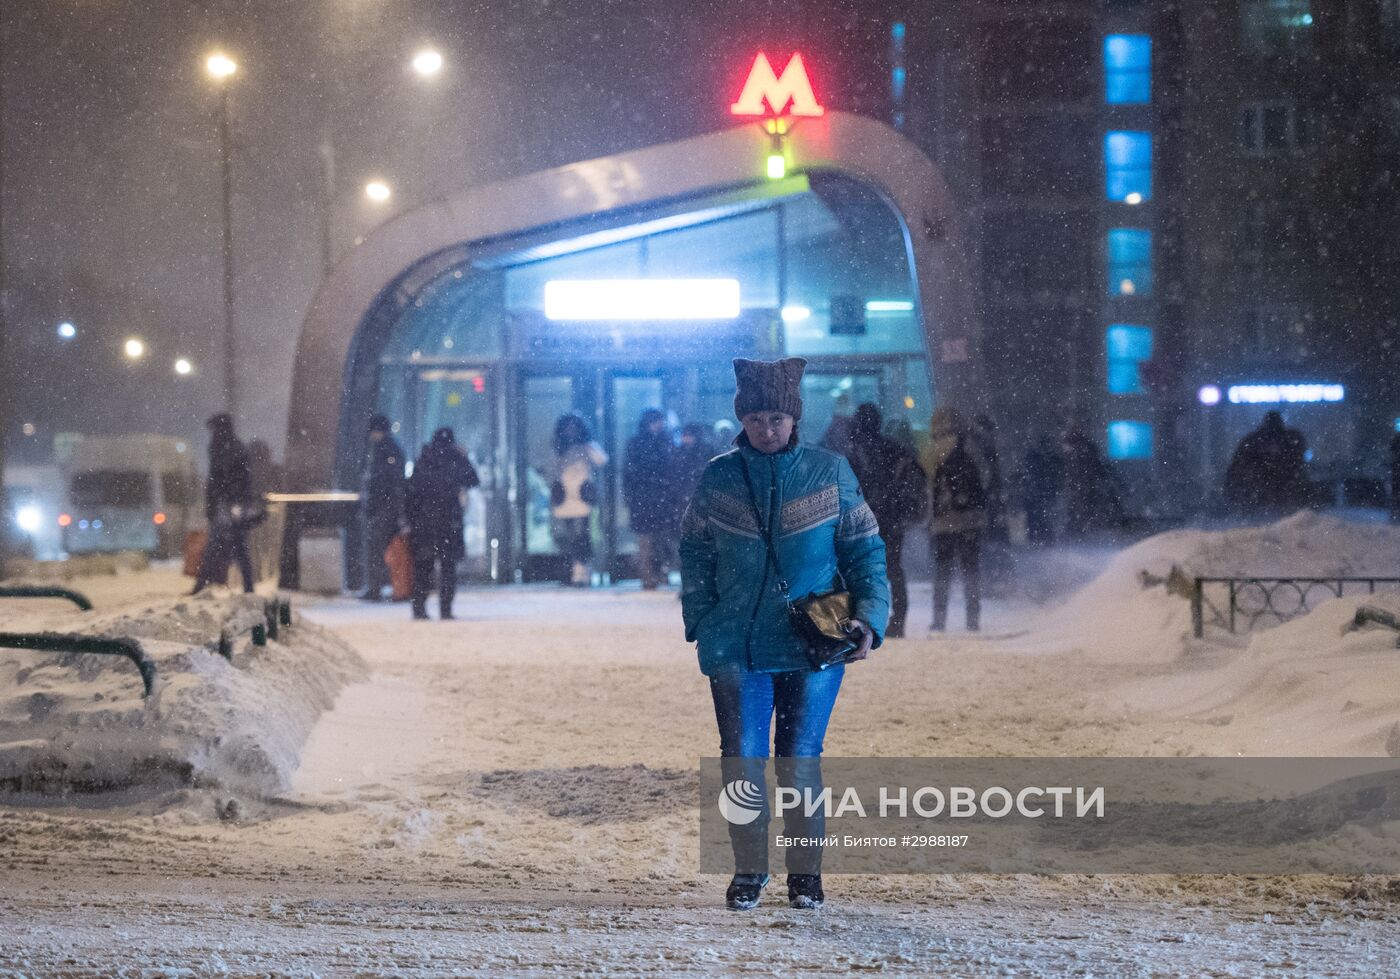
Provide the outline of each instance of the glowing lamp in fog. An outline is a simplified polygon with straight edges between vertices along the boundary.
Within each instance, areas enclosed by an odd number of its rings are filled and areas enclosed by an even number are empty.
[[[423,49],[416,53],[412,60],[413,70],[422,77],[430,77],[439,73],[443,67],[444,63],[443,57],[438,51],[431,49]]]
[[[1143,195],[1138,192],[1130,192],[1124,198],[1124,203],[1131,205],[1137,205],[1143,202]]]
[[[782,179],[786,174],[786,162],[782,152],[772,152],[767,156],[766,170],[767,178],[775,180]]]
[[[372,201],[378,203],[382,203],[389,200],[392,193],[388,184],[379,180],[369,181],[365,186],[364,191],[367,198]]]
[[[57,522],[60,527],[68,527],[72,522],[72,516],[66,513],[63,513],[58,516]]]
[[[784,322],[791,323],[800,322],[808,319],[811,315],[811,309],[805,306],[795,305],[782,307],[781,316]]]
[[[736,279],[618,279],[614,280],[550,280],[545,285],[545,316],[551,320],[593,321],[662,320],[703,320],[736,319],[740,312],[740,285]]]
[[[137,360],[143,357],[146,352],[146,346],[142,340],[133,337],[126,340],[123,348],[125,356],[131,360]]]
[[[163,525],[167,519],[166,514],[162,512],[158,512],[153,515],[152,520],[156,526]]]
[[[177,374],[183,376],[191,374],[193,370],[192,363],[186,358],[181,357],[174,362],[174,369]]]
[[[870,313],[885,313],[912,312],[914,308],[913,302],[904,300],[870,300],[865,305],[866,311]]]
[[[1204,385],[1198,391],[1198,400],[1202,405],[1209,406],[1213,406],[1219,404],[1222,396],[1220,388],[1215,385]]]
[[[43,518],[40,509],[33,505],[27,505],[19,508],[15,515],[15,522],[22,531],[31,534],[35,532],[40,528]]]
[[[216,79],[221,80],[233,75],[237,70],[237,63],[227,56],[221,53],[215,53],[206,60],[206,69],[210,76]]]
[[[76,328],[73,323],[65,321],[57,325],[57,335],[63,339],[73,339],[76,335]]]

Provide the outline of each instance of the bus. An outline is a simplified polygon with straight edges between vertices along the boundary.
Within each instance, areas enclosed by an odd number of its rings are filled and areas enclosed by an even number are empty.
[[[66,503],[57,520],[62,536],[63,548],[69,555],[140,550],[162,559],[180,554],[187,531],[199,512],[200,484],[189,443],[176,437],[153,434],[136,434],[106,437],[85,437],[74,442],[63,466]]]

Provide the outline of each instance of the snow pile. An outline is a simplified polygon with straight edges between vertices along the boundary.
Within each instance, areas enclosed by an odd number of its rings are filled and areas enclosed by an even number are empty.
[[[146,699],[135,665],[121,656],[0,649],[0,789],[53,793],[167,789],[179,786],[205,786],[260,796],[284,790],[299,761],[300,749],[319,715],[330,707],[343,685],[363,677],[366,669],[356,654],[328,632],[299,618],[264,647],[251,645],[250,626],[262,616],[262,598],[206,593],[192,598],[160,598],[125,605],[104,613],[49,612],[46,619],[7,623],[7,627],[137,638],[156,668],[155,690]],[[229,625],[234,639],[231,661],[218,654],[218,636]]]
[[[1188,585],[1192,577],[1256,576],[1345,577],[1400,577],[1400,528],[1374,523],[1355,523],[1307,511],[1272,524],[1221,531],[1179,530],[1154,536],[1116,555],[1101,574],[1060,607],[1035,619],[1031,633],[1037,646],[1048,640],[1058,650],[1069,644],[1094,656],[1112,660],[1161,661],[1174,659],[1186,651],[1192,629]]]
[[[1181,727],[1161,744],[1176,754],[1230,755],[1400,757],[1400,651],[1395,630],[1373,626],[1357,629],[1352,625],[1358,606],[1372,606],[1400,616],[1400,594],[1350,596],[1325,602],[1310,613],[1273,628],[1250,634],[1244,649],[1224,649],[1123,684],[1099,699],[1104,709],[1152,712],[1167,731],[1181,721]]]

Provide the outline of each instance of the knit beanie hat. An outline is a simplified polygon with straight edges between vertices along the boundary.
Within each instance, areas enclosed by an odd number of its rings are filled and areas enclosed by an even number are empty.
[[[799,356],[775,361],[756,361],[738,358],[733,361],[737,384],[734,404],[736,415],[741,421],[747,414],[764,411],[777,411],[791,415],[795,420],[800,419],[803,407],[800,391],[800,384],[807,361]]]

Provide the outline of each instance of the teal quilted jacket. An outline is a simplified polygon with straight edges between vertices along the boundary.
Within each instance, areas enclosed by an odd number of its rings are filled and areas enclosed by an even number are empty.
[[[697,642],[700,668],[707,676],[732,671],[774,672],[809,668],[804,647],[789,623],[776,575],[759,530],[742,466],[747,465],[761,519],[770,529],[793,601],[840,587],[838,569],[854,599],[855,616],[872,626],[879,646],[888,620],[890,599],[884,545],[874,516],[845,457],[801,443],[778,454],[765,455],[744,444],[710,461],[683,518],[681,543],[683,616],[686,640]]]

